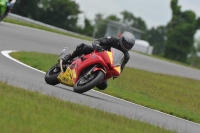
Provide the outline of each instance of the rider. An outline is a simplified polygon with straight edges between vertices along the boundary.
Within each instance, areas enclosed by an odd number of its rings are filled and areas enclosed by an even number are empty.
[[[0,21],[7,16],[9,12],[11,12],[14,5],[16,1],[17,0],[9,0],[7,3],[5,12],[4,13],[2,16],[1,18],[0,16]]]
[[[108,50],[112,49],[110,48],[112,47],[117,49],[123,52],[124,54],[124,60],[121,66],[121,70],[123,70],[125,65],[128,61],[130,57],[129,53],[127,52],[134,46],[135,42],[135,37],[132,33],[125,31],[120,37],[119,39],[115,37],[109,36],[98,39],[93,41],[92,46],[91,45],[87,45],[83,43],[78,45],[76,48],[76,50],[71,54],[66,55],[63,59],[62,57],[63,63],[66,63],[74,58],[83,54],[88,54],[93,52],[94,50],[95,49],[99,51],[103,51],[103,49]],[[101,90],[104,90],[107,86],[107,81],[108,80],[104,81],[98,85],[96,87]]]

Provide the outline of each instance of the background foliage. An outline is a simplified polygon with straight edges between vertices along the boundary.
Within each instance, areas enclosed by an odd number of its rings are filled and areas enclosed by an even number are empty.
[[[196,31],[200,26],[200,19],[196,19],[195,13],[193,11],[189,11],[181,12],[181,6],[178,6],[178,0],[172,0],[171,3],[172,15],[173,15],[171,20],[167,26],[167,39],[165,47],[164,56],[165,57],[170,59],[179,61],[185,63],[187,59],[187,56],[192,50],[194,42],[194,38],[193,38]]]

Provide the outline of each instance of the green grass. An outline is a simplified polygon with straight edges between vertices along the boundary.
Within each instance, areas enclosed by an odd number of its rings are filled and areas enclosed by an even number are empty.
[[[186,119],[192,121],[200,123],[200,86],[200,81],[186,78],[155,73],[137,69],[126,67],[123,72],[121,76],[114,80],[109,80],[109,85],[107,89],[102,92],[136,103],[140,104],[144,106],[159,110],[166,113]],[[21,52],[17,52],[11,53],[11,56],[29,65],[39,69],[43,71],[47,71],[51,66],[57,62],[57,55],[53,55],[41,53],[33,52],[27,52],[23,51]]]
[[[119,78],[117,82],[110,80],[110,88],[104,91],[107,93],[139,104],[168,113],[169,114],[174,115],[186,119],[200,123],[200,98],[199,100],[200,94],[200,81],[196,80],[167,75],[154,73],[146,71],[130,68],[126,68],[123,73]]]
[[[4,82],[0,82],[0,119],[0,132],[3,133],[54,133],[75,133],[79,132],[84,133],[123,133],[121,132],[130,133],[146,133],[144,132],[153,133],[174,133],[172,132],[149,124],[136,121],[120,116],[119,116],[95,109],[90,108],[86,106],[83,106],[69,102],[60,100],[55,98],[51,96],[43,95],[38,92],[34,92],[18,88],[18,87],[11,86]]]

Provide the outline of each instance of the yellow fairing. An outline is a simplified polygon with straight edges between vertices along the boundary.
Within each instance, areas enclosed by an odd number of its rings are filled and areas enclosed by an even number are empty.
[[[107,51],[107,53],[110,59],[111,64],[113,64],[113,57],[112,52]]]
[[[114,67],[114,68],[120,75],[121,71],[121,67],[119,66]]]
[[[68,67],[64,74],[60,73],[57,78],[59,79],[57,80],[61,81],[59,82],[68,86],[69,86],[73,87],[75,83],[74,83],[73,79],[76,78],[76,73],[74,69],[72,70]]]

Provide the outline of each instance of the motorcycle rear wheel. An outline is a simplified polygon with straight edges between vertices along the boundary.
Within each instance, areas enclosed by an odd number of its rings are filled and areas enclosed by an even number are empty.
[[[51,85],[55,85],[59,84],[59,82],[57,78],[61,71],[59,66],[60,65],[56,64],[51,68],[50,68],[48,72],[46,72],[45,79],[46,83]]]
[[[105,75],[104,74],[102,71],[97,71],[93,72],[90,76],[91,77],[85,78],[85,76],[81,77],[75,84],[73,88],[75,92],[79,93],[83,93],[90,90],[100,83],[104,78]]]

